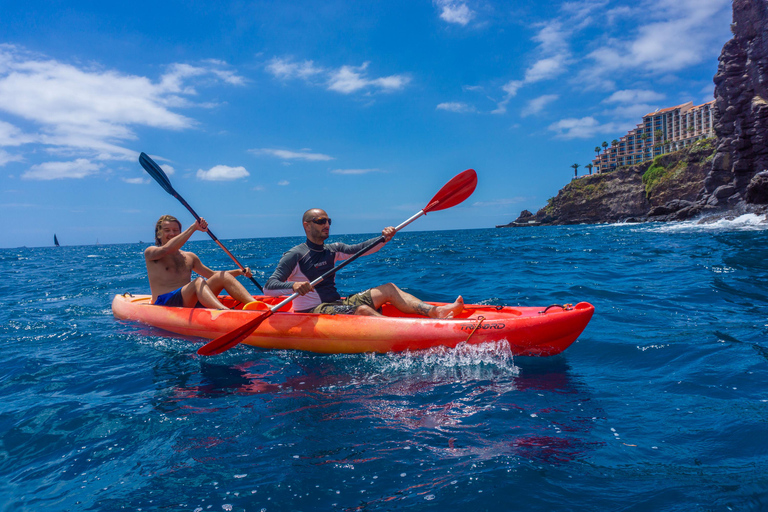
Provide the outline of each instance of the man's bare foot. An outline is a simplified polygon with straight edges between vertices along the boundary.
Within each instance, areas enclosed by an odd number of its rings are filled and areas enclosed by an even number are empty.
[[[464,302],[462,296],[459,296],[454,303],[435,307],[430,313],[430,318],[437,318],[441,319],[446,318],[451,318],[457,315],[462,311],[464,306]]]

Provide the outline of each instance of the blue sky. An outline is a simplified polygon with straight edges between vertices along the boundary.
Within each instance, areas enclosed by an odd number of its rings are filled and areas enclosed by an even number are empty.
[[[514,220],[523,209],[538,210],[571,179],[573,163],[588,164],[598,144],[622,136],[649,111],[690,101],[700,104],[713,99],[713,80],[721,47],[730,38],[731,6],[729,0],[604,0],[495,2],[468,0],[233,2],[103,2],[30,0],[2,3],[0,50],[0,206],[4,229],[0,247],[50,246],[55,232],[63,245],[151,241],[154,223],[161,214],[175,214],[186,227],[192,216],[144,172],[136,159],[144,150],[166,169],[174,188],[203,216],[220,239],[302,235],[300,216],[309,207],[324,207],[334,220],[332,233],[370,233],[399,223],[419,211],[446,181],[467,168],[475,168],[480,179],[475,194],[462,205],[426,216],[406,229],[430,230],[490,227]]]

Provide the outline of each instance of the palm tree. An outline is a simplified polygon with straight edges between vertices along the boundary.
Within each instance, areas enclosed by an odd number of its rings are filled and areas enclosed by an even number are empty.
[[[657,144],[659,144],[661,139],[663,136],[663,131],[660,129],[654,131],[654,142]]]
[[[578,176],[577,171],[577,170],[580,166],[581,165],[574,163],[571,167],[574,169],[575,175],[574,177],[576,178]]]
[[[619,142],[619,141],[615,139],[611,141],[611,146],[616,154],[616,158],[617,162],[616,166],[618,166],[618,151],[616,151],[617,146],[618,148]]]
[[[590,163],[585,166],[589,171],[590,176],[592,173],[593,164]]]

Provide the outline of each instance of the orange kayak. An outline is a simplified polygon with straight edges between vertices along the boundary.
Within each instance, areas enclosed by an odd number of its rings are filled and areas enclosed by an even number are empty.
[[[383,316],[329,315],[293,312],[290,303],[260,324],[243,343],[266,349],[287,349],[326,353],[394,352],[425,349],[437,346],[454,347],[461,343],[475,344],[506,341],[514,355],[535,356],[548,356],[559,354],[574,342],[586,327],[594,312],[594,307],[590,303],[582,302],[575,305],[540,307],[511,307],[476,305],[466,305],[464,311],[455,318],[435,319],[403,314],[389,304],[382,306]],[[150,304],[150,295],[115,295],[111,305],[115,319],[139,322],[181,335],[213,339],[238,327],[264,311],[254,310],[218,310],[155,306]],[[278,304],[283,298],[256,296],[255,300],[264,302],[263,309]],[[230,297],[219,297],[224,304],[231,307],[235,303]]]

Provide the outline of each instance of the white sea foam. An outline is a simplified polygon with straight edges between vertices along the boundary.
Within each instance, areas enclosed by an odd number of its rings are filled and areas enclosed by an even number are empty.
[[[439,346],[420,351],[383,354],[367,354],[369,361],[379,365],[382,371],[389,371],[412,370],[413,368],[448,369],[458,370],[464,372],[505,371],[515,375],[519,374],[519,368],[515,366],[509,344],[505,339],[498,342],[475,344],[461,343],[453,348]]]
[[[664,233],[693,232],[747,231],[753,231],[768,230],[768,218],[764,215],[758,215],[751,213],[732,218],[724,218],[709,222],[703,219],[680,222],[665,223],[661,225],[656,225],[649,230]]]

